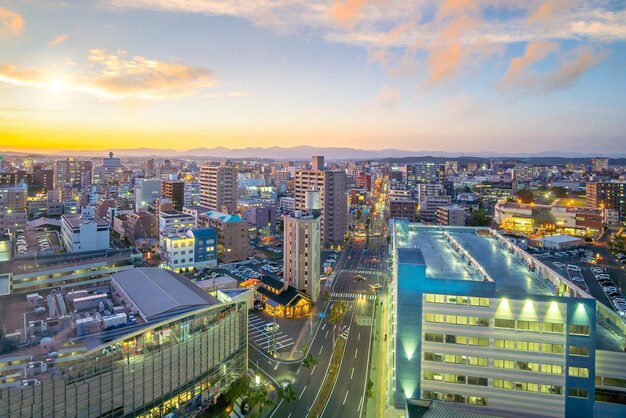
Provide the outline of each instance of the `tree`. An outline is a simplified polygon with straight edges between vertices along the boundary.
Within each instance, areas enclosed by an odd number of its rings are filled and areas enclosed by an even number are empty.
[[[224,397],[227,403],[233,403],[237,398],[242,397],[248,394],[251,382],[250,378],[246,375],[244,375],[233,382]]]
[[[273,404],[270,398],[267,390],[264,386],[260,386],[260,387],[252,389],[248,396],[248,401],[250,408],[251,412],[251,416],[256,416],[260,418],[262,416],[262,412],[264,408]],[[254,412],[255,408],[258,408],[258,411]]]
[[[470,212],[469,223],[470,226],[489,226],[491,222],[491,218],[487,215],[486,210],[481,209]]]
[[[563,187],[559,186],[555,186],[550,188],[550,192],[554,194],[556,198],[563,198],[567,196],[567,190]]]
[[[517,193],[517,197],[520,202],[523,203],[528,204],[533,203],[535,199],[534,195],[532,191],[527,189],[522,189]]]
[[[312,368],[318,363],[316,359],[309,353],[305,357],[302,362],[302,366],[306,368],[309,372],[307,378],[307,387],[310,383],[310,377]],[[307,405],[309,402],[309,396],[307,393]]]
[[[367,397],[370,398],[373,396],[373,390],[374,384],[372,380],[370,379],[368,379],[367,388]]]
[[[347,309],[347,304],[343,301],[338,301],[332,306],[331,311],[328,317],[328,321],[333,325],[333,347],[336,339],[336,327],[340,324]]]
[[[287,417],[289,405],[289,403],[294,401],[297,399],[297,395],[292,385],[290,383],[285,386],[278,389],[278,398],[285,401],[285,417]]]

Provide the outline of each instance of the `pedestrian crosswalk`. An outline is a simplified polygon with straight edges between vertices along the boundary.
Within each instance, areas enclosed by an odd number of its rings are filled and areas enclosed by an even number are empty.
[[[248,318],[248,340],[263,350],[269,351],[273,350],[273,332],[265,330],[265,326],[268,322],[268,320],[254,314],[250,314]],[[280,350],[288,347],[294,344],[293,338],[286,334],[280,329],[275,332],[276,350]]]
[[[344,273],[359,274],[377,274],[379,270],[374,269],[362,268],[358,269],[344,269],[343,271]]]
[[[332,292],[331,297],[335,299],[359,299],[374,300],[376,299],[376,295],[369,294],[347,293],[333,293]]]

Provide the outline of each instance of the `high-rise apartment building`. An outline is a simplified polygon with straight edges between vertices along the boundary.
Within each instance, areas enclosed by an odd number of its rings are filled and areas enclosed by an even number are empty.
[[[206,165],[201,167],[200,178],[200,204],[212,210],[227,213],[234,213],[236,209],[237,172],[236,168],[232,166],[220,166]]]
[[[529,182],[533,180],[533,170],[534,168],[532,164],[519,163],[515,165],[515,175],[514,180],[521,182]]]
[[[597,209],[610,209],[617,210],[621,219],[623,219],[626,215],[626,182],[586,182],[586,206]]]
[[[308,191],[309,203],[306,212],[296,211],[293,216],[284,216],[284,259],[283,263],[284,279],[287,284],[299,290],[306,292],[311,298],[312,302],[316,302],[319,296],[320,288],[320,262],[321,240],[321,225],[319,213],[319,191]]]
[[[347,180],[345,171],[323,170],[297,170],[296,174],[294,194],[296,210],[306,210],[306,191],[319,190],[321,202],[321,222],[322,244],[326,246],[342,244],[347,230],[347,212],[348,208],[346,187]],[[313,167],[321,168],[324,157],[314,157]]]
[[[0,186],[0,233],[6,229],[15,230],[13,229],[22,228],[26,225],[27,219],[26,204],[27,206],[27,188],[24,184],[16,186]]]
[[[167,198],[168,198],[172,201],[174,209],[178,211],[181,211],[184,205],[185,191],[185,182],[182,180],[166,180],[161,183],[161,196]]]
[[[65,184],[71,184],[72,187],[79,187],[83,188],[89,186],[92,182],[92,177],[93,165],[91,161],[76,160],[72,158],[65,158],[67,159],[57,161],[55,167],[55,187],[63,186]]]
[[[405,166],[404,169],[406,182],[409,188],[413,188],[418,184],[425,184],[438,183],[442,182],[445,176],[444,169],[440,164],[429,162],[421,162],[414,164]]]

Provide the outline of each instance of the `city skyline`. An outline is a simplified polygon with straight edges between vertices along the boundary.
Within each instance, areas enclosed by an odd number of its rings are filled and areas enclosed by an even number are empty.
[[[237,2],[157,0],[126,2],[117,0],[24,2],[8,0],[0,8],[0,144],[4,151],[55,151],[145,147],[184,150],[196,148],[317,145],[372,150],[390,148],[414,151],[529,153],[555,150],[582,153],[616,153],[626,148],[625,56],[626,10],[617,1],[478,1],[410,2],[353,0],[330,2]]]

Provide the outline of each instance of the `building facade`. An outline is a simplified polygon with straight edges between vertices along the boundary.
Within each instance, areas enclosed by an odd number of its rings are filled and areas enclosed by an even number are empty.
[[[626,216],[626,182],[586,182],[586,206],[596,209],[610,209],[617,210],[622,221]]]
[[[308,294],[314,304],[318,299],[320,290],[320,266],[321,232],[320,216],[304,215],[298,211],[293,216],[284,216],[284,258],[283,262],[284,280],[287,284]]]
[[[61,236],[63,244],[68,252],[78,252],[102,250],[109,248],[110,232],[110,227],[109,223],[95,216],[85,207],[82,214],[64,215],[61,216]]]
[[[237,190],[237,171],[235,167],[231,166],[218,166],[206,165],[201,167],[200,176],[200,204],[214,211],[218,211],[226,213],[235,213],[236,208]]]
[[[230,263],[247,259],[249,255],[249,246],[248,223],[236,215],[230,215],[215,211],[209,211],[198,216],[198,223],[200,227],[207,227],[214,228],[217,234],[217,252],[219,261],[223,263]]]

